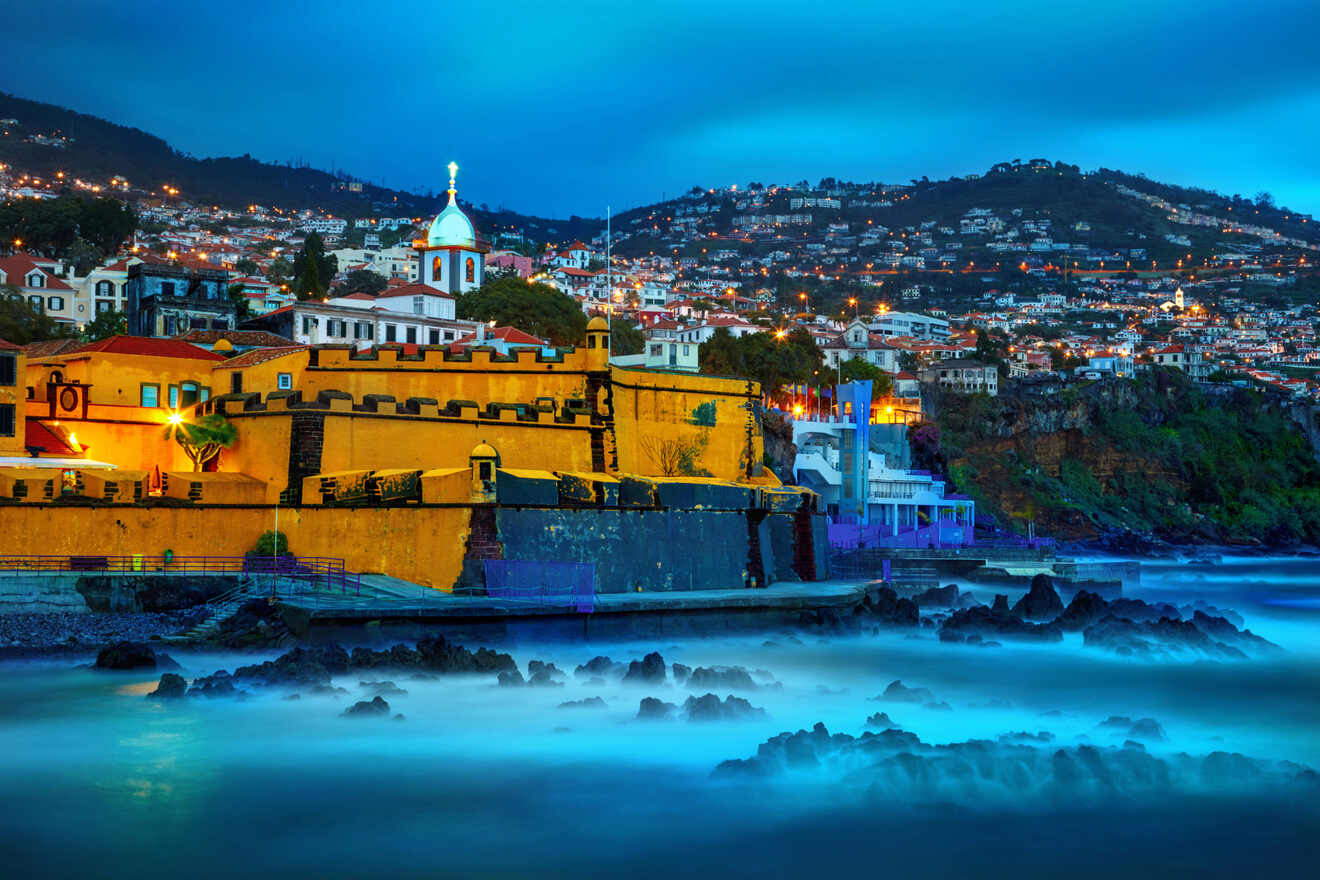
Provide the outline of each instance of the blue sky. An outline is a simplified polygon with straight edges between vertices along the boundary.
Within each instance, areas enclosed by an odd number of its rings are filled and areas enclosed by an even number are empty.
[[[8,41],[0,69],[0,89],[143,128],[198,156],[249,154],[272,162],[298,158],[402,188],[443,190],[448,160],[460,163],[460,190],[467,199],[547,215],[601,215],[607,202],[619,210],[691,187],[836,178],[893,182],[983,171],[996,161],[1039,157],[1145,173],[1153,178],[1251,196],[1264,189],[1293,209],[1320,214],[1320,4],[1315,0],[1099,0],[1085,5],[1031,0],[835,3],[739,2],[602,3],[486,2],[387,4],[229,0],[225,3],[45,0],[6,10],[7,30],[39,38]]]

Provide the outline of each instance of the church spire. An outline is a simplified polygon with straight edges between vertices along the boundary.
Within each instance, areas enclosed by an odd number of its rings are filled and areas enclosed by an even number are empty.
[[[448,193],[450,204],[454,204],[456,192],[456,174],[458,170],[458,166],[456,162],[452,161],[447,165],[450,177]]]

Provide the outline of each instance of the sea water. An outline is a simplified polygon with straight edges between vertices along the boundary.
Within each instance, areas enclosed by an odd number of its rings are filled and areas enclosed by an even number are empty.
[[[1102,877],[1307,876],[1313,872],[1320,827],[1319,788],[1267,780],[1241,786],[1184,778],[1176,786],[1131,784],[1100,798],[1047,796],[1030,780],[1007,790],[984,775],[895,786],[821,768],[760,779],[713,773],[723,760],[752,757],[765,739],[822,723],[832,732],[861,735],[868,715],[881,711],[927,744],[990,740],[1008,732],[1050,733],[1045,749],[1122,748],[1125,734],[1099,726],[1111,715],[1156,719],[1166,738],[1143,743],[1155,757],[1233,752],[1301,773],[1320,766],[1320,560],[1290,558],[1225,558],[1220,564],[1146,563],[1134,597],[1179,603],[1201,600],[1238,611],[1252,630],[1286,649],[1270,658],[1231,662],[1131,659],[1083,646],[1079,633],[1058,644],[1005,644],[997,649],[939,642],[930,629],[844,637],[804,631],[673,641],[504,645],[525,671],[528,659],[551,661],[570,674],[562,687],[499,688],[489,677],[449,676],[426,680],[374,670],[337,677],[347,696],[259,690],[246,699],[148,699],[159,674],[97,672],[70,660],[16,661],[0,666],[0,860],[4,876],[557,877],[813,876]],[[638,721],[638,701],[649,695],[680,705],[692,692],[676,685],[586,684],[571,671],[599,653],[625,663],[652,651],[689,666],[737,665],[768,672],[776,682],[741,694],[768,717],[733,722]],[[384,678],[405,689],[382,718],[343,718],[344,708],[367,694],[358,682]],[[255,662],[251,655],[181,654],[185,677]],[[943,708],[875,700],[893,680],[930,689]],[[563,702],[598,696],[604,709],[560,708]],[[988,603],[995,589],[963,584]]]

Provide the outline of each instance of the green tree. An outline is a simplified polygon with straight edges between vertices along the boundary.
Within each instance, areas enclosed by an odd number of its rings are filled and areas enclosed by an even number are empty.
[[[268,266],[266,273],[266,279],[273,284],[283,284],[289,280],[292,276],[294,271],[294,264],[287,258],[281,256],[273,260]]]
[[[18,288],[10,284],[0,285],[0,337],[17,345],[24,345],[36,341],[65,338],[70,338],[75,335],[70,327],[58,323],[48,316],[37,311],[31,306]]]
[[[326,294],[330,281],[337,272],[337,259],[332,255],[326,255],[322,237],[314,231],[307,234],[302,248],[294,258],[293,262],[294,280],[293,288],[298,299],[303,300],[322,298]]]
[[[249,257],[244,257],[235,262],[235,270],[242,275],[247,276],[254,276],[258,275],[260,268],[257,262],[253,259]]]
[[[125,313],[120,311],[102,311],[92,321],[87,323],[83,329],[81,336],[84,341],[92,342],[118,335],[127,335],[127,318]]]
[[[217,412],[203,417],[195,421],[173,420],[167,424],[165,431],[165,439],[173,438],[193,463],[195,471],[199,471],[220,453],[222,449],[231,447],[237,438],[237,429]]]
[[[872,381],[872,398],[887,397],[893,394],[893,380],[891,375],[873,364],[860,359],[855,358],[844,361],[839,370],[840,377],[843,382],[860,381]]]
[[[503,277],[486,280],[478,289],[459,295],[456,309],[458,318],[487,322],[494,321],[499,325],[511,326],[547,340],[554,345],[579,345],[585,338],[587,317],[572,297],[546,285],[528,282],[520,278]]]
[[[99,249],[84,238],[77,237],[66,253],[66,258],[73,266],[75,275],[86,276],[103,261],[104,255]]]
[[[244,286],[241,284],[233,284],[228,287],[227,295],[234,307],[236,312],[236,320],[242,321],[252,317],[252,314],[249,299],[244,292]]]
[[[384,291],[388,285],[387,280],[378,273],[365,269],[356,269],[349,272],[341,283],[335,286],[332,292],[333,296],[344,296],[355,293],[364,293],[375,295]]]
[[[615,319],[611,324],[611,353],[619,356],[641,354],[645,348],[645,337],[643,332],[626,321]]]

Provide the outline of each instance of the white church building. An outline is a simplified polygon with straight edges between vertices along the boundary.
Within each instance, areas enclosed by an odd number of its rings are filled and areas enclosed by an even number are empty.
[[[477,235],[470,220],[456,203],[456,182],[457,164],[452,162],[447,166],[450,173],[448,205],[434,219],[430,225],[426,238],[414,241],[413,248],[418,253],[420,283],[443,292],[455,295],[481,287],[484,276],[484,258],[490,249]]]

